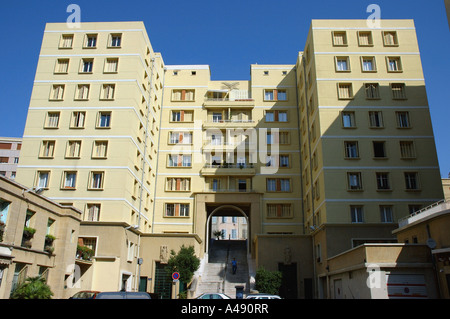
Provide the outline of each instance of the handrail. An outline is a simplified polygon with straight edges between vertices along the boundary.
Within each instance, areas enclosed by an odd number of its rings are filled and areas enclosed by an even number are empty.
[[[446,200],[444,199],[441,200],[436,202],[426,207],[412,213],[411,214],[400,219],[399,218],[399,223],[400,223],[412,217],[422,213],[428,210],[441,204],[446,202]]]

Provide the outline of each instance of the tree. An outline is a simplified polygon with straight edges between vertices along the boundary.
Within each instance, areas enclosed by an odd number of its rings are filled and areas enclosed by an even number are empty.
[[[213,234],[216,238],[218,241],[221,237],[223,240],[223,232],[221,230],[217,230],[213,232]]]
[[[180,274],[180,280],[185,283],[190,283],[193,277],[195,271],[199,268],[200,264],[200,260],[195,254],[195,250],[193,246],[185,247],[183,244],[178,253],[171,249],[171,256],[169,259],[167,268],[170,273],[177,272]]]
[[[51,299],[53,293],[50,288],[46,283],[46,279],[40,276],[30,277],[26,278],[25,282],[20,285],[15,289],[10,298],[13,299]]]
[[[261,293],[273,294],[277,295],[279,294],[279,290],[281,286],[282,280],[282,273],[279,271],[273,271],[273,272],[266,270],[261,266],[256,272],[255,281],[255,288]]]

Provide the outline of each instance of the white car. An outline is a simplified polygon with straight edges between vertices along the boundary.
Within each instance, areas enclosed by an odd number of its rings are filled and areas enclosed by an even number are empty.
[[[232,298],[226,295],[227,294],[219,293],[204,293],[197,297],[196,299],[230,299]]]
[[[280,296],[276,295],[269,294],[265,294],[261,293],[262,294],[251,294],[247,295],[246,299],[283,299]]]

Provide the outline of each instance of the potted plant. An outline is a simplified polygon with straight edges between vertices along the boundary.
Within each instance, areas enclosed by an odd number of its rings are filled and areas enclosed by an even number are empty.
[[[55,248],[52,246],[47,245],[44,247],[44,251],[46,251],[48,253],[53,254]]]
[[[92,256],[94,255],[94,251],[88,247],[79,245],[77,247],[76,257],[85,260],[91,260]]]
[[[48,234],[45,237],[45,244],[49,246],[51,246],[52,245],[54,240],[56,239],[55,236]]]
[[[25,226],[24,229],[23,234],[24,238],[28,239],[28,240],[32,238],[33,238],[34,235],[36,231],[36,229],[29,227]]]

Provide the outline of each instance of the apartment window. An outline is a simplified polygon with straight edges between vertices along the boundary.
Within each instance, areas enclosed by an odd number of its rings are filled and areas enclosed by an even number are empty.
[[[400,152],[402,160],[403,159],[409,159],[416,158],[414,143],[413,141],[401,141],[399,142],[400,148]]]
[[[355,114],[354,112],[347,112],[347,111],[341,113],[342,121],[342,126],[345,128],[354,128],[356,127]]]
[[[66,158],[79,158],[80,156],[81,145],[81,141],[68,141],[67,145],[66,154]]]
[[[266,187],[267,191],[274,192],[290,192],[291,190],[290,183],[290,179],[276,178],[278,179],[269,178],[267,179],[266,180]]]
[[[358,42],[359,46],[373,46],[373,41],[372,32],[370,31],[358,31]]]
[[[267,218],[291,218],[292,216],[291,208],[291,204],[267,204],[266,209],[267,207]]]
[[[59,126],[59,124],[60,112],[48,112],[45,124],[45,128],[58,128]]]
[[[59,100],[57,101],[63,100],[64,95],[65,85],[59,84],[55,85],[53,85],[51,91],[50,100]]]
[[[336,46],[346,46],[348,45],[347,40],[347,35],[345,31],[336,31],[332,32],[333,41],[333,45]]]
[[[383,141],[375,141],[374,140],[373,145],[374,158],[386,158],[387,154],[386,156],[385,142]]]
[[[404,175],[405,181],[405,185],[407,190],[419,190],[418,172],[405,172]]]
[[[383,31],[383,38],[384,46],[398,46],[399,44],[398,39],[397,32],[393,31]]]
[[[279,144],[282,145],[286,145],[290,144],[290,137],[289,132],[279,132]]]
[[[122,38],[122,34],[111,34],[110,36],[109,47],[111,47],[116,48],[121,47]]]
[[[359,155],[358,142],[354,141],[346,141],[345,143],[344,141],[345,153],[345,158],[349,159],[352,158],[359,158]]]
[[[113,100],[115,96],[115,84],[103,84],[102,88],[101,99],[104,100]]]
[[[176,90],[172,90],[172,101],[194,101],[195,97],[195,90],[177,89]]]
[[[51,158],[54,156],[55,142],[54,140],[50,141],[51,140],[46,140],[42,142],[40,157]]]
[[[96,48],[97,44],[97,34],[87,34],[85,38],[84,48]]]
[[[389,179],[389,173],[376,173],[377,186],[377,190],[389,190],[391,189]]]
[[[67,74],[68,72],[69,63],[69,59],[57,59],[57,64],[56,62],[55,71],[53,72],[60,74]]]
[[[353,97],[353,93],[352,84],[350,83],[338,83],[338,98],[341,99],[352,99]]]
[[[349,172],[348,174],[347,172],[348,190],[361,190],[363,189],[362,182],[361,173],[359,172]]]
[[[394,219],[393,218],[393,210],[392,206],[387,206],[381,205],[380,208],[380,219],[382,223],[392,223]]]
[[[70,128],[84,128],[86,113],[87,112],[76,111],[74,112],[72,112],[72,117],[71,121]]]
[[[38,188],[42,188],[47,189],[49,185],[49,181],[50,173],[49,171],[38,171],[37,174],[37,180],[36,185]]]
[[[383,121],[382,112],[380,111],[369,111],[369,124],[371,128],[381,128],[384,126]]]
[[[73,171],[65,171],[63,174],[63,183],[62,188],[65,189],[75,189],[76,185],[76,183],[77,173]]]
[[[77,87],[76,91],[75,100],[88,100],[89,96],[90,85],[88,84],[78,84]]]
[[[91,203],[86,205],[86,211],[85,220],[88,221],[99,221],[101,206],[100,204],[95,204]]]
[[[279,166],[283,168],[289,168],[290,166],[289,159],[289,155],[279,155]]]
[[[362,71],[363,72],[374,72],[377,70],[376,67],[375,57],[371,56],[373,57],[361,57]]]
[[[97,128],[110,128],[111,126],[111,112],[99,112],[97,126]]]
[[[387,57],[388,71],[389,72],[402,72],[402,67],[401,58],[399,57]]]
[[[287,101],[287,91],[283,89],[265,89],[264,92],[264,101]]]
[[[400,111],[402,112],[396,112],[397,123],[397,127],[400,128],[410,128],[411,126],[409,115],[409,112],[405,111]]]
[[[406,88],[404,83],[393,83],[391,84],[392,98],[396,100],[401,100],[406,99]]]
[[[337,72],[346,72],[350,71],[350,62],[349,57],[335,57],[336,69]]]
[[[80,74],[81,73],[92,73],[93,71],[93,64],[94,60],[92,59],[82,59],[81,66]]]
[[[72,34],[63,34],[60,41],[59,48],[64,49],[71,49],[73,46],[73,41],[74,35]]]
[[[365,86],[365,91],[366,99],[378,99],[380,98],[379,85],[378,83],[366,83]]]
[[[363,207],[361,206],[350,206],[351,218],[351,222],[354,223],[363,223],[364,221]]]
[[[167,178],[166,181],[166,191],[190,191],[191,187],[191,179],[189,178]]]
[[[105,62],[104,73],[117,73],[118,71],[118,65],[119,59],[117,58],[107,58]]]
[[[411,215],[421,210],[423,206],[422,205],[412,204],[413,205],[408,205],[408,211],[410,215]]]
[[[92,157],[95,158],[105,158],[107,157],[108,141],[94,141],[92,153]]]
[[[165,217],[189,217],[189,204],[171,204],[167,203],[165,209]]]
[[[89,189],[94,190],[99,190],[103,189],[104,177],[104,172],[91,172],[90,175]]]
[[[169,137],[169,144],[192,144],[192,132],[170,132]]]
[[[191,155],[187,155],[185,154],[183,155],[169,155],[168,158],[168,167],[191,167]]]
[[[288,111],[266,111],[265,114],[265,121],[268,122],[287,122],[287,117],[288,119],[287,112]]]

